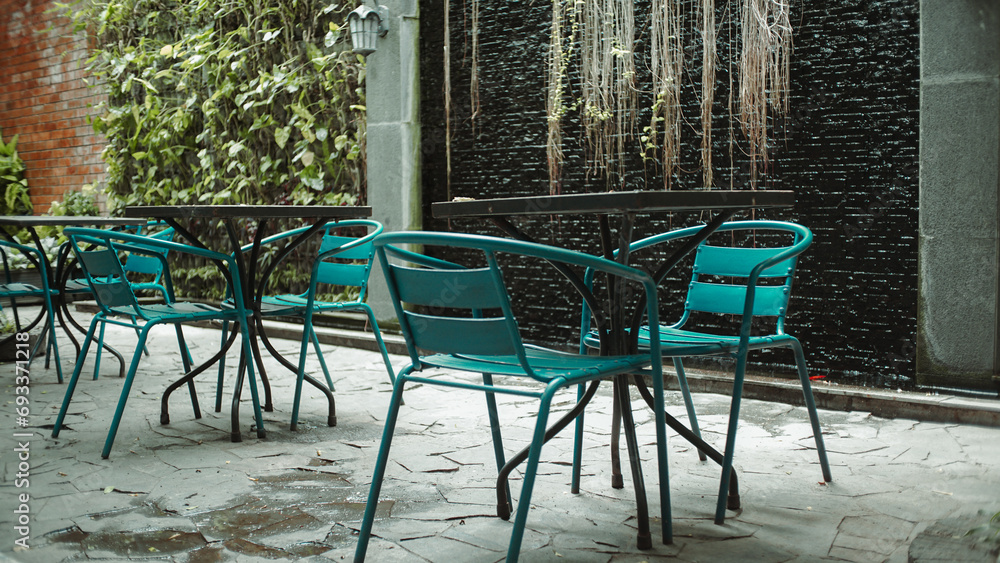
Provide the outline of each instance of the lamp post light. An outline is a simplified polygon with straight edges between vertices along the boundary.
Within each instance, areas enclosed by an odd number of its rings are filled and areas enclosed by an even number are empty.
[[[377,38],[387,34],[389,27],[388,10],[387,6],[379,5],[376,9],[363,4],[349,14],[348,19],[354,53],[366,56],[376,51]]]

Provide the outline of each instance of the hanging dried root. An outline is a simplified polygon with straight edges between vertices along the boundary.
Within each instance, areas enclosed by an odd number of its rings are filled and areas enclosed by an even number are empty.
[[[740,61],[740,77],[739,90],[741,127],[747,138],[750,161],[751,185],[756,188],[759,160],[766,167],[768,163],[767,139],[768,111],[769,106],[779,113],[787,113],[792,39],[792,30],[789,18],[789,8],[787,0],[743,0],[741,16],[742,34],[742,51]]]

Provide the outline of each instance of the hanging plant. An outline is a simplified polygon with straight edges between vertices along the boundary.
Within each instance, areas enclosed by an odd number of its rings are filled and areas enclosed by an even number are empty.
[[[610,184],[613,171],[620,177],[624,175],[624,155],[626,142],[634,137],[634,123],[637,107],[637,92],[635,86],[635,59],[633,49],[635,43],[634,20],[634,6],[632,0],[583,0],[581,61],[582,67],[582,83],[583,123],[588,141],[591,170],[605,172]]]
[[[683,69],[682,6],[680,0],[652,0],[651,27],[652,39],[650,52],[654,99],[651,121],[642,138],[644,154],[651,152],[658,155],[661,162],[665,190],[670,188],[672,176],[677,163],[680,145],[680,88]]]
[[[740,123],[747,138],[750,166],[751,186],[756,187],[760,162],[766,167],[768,163],[768,107],[772,107],[778,112],[787,114],[790,71],[790,60],[792,44],[792,30],[789,18],[789,8],[787,0],[743,0],[741,16],[741,32],[742,48],[740,62],[739,99],[740,103]]]
[[[568,70],[576,42],[575,38],[579,27],[579,20],[576,0],[553,0],[552,19],[547,65],[547,78],[548,86],[546,104],[546,109],[548,132],[546,146],[550,190],[550,194],[561,193],[561,173],[564,156],[562,148],[562,120],[569,108],[566,103],[565,88]],[[570,30],[567,36],[563,30],[568,24]]]
[[[703,47],[701,118],[702,129],[701,142],[701,149],[703,180],[703,186],[710,189],[713,185],[712,138],[712,110],[714,102],[715,87],[716,44],[715,11],[714,0],[700,0],[701,22],[701,30]]]

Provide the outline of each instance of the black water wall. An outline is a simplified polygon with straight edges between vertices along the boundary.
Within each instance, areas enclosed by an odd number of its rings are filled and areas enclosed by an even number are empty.
[[[762,172],[756,189],[787,189],[796,191],[796,208],[753,215],[799,222],[812,229],[816,241],[801,261],[786,328],[803,342],[812,372],[833,380],[884,387],[913,387],[917,290],[919,8],[916,0],[791,0],[794,35],[789,116],[773,124],[769,166]],[[440,221],[431,217],[429,203],[459,196],[481,198],[549,193],[545,145],[545,66],[552,2],[480,0],[479,108],[470,105],[471,39],[470,0],[449,1],[451,56],[451,174],[447,174],[444,98],[444,0],[420,2],[422,162],[425,229],[499,234],[485,221]],[[738,27],[731,17],[737,2],[716,1],[719,40],[713,127],[714,187],[750,190],[749,171],[740,125],[731,118],[730,96],[739,44]],[[627,171],[622,177],[590,172],[578,115],[571,112],[564,121],[563,193],[628,189],[664,189],[663,171],[640,156],[638,139],[625,157]],[[685,66],[681,163],[672,178],[671,189],[702,188],[699,153],[700,137],[701,43],[694,24],[694,2],[684,4],[693,23],[685,26]],[[525,328],[534,339],[555,344],[572,340],[579,314],[549,281],[525,270],[516,270],[511,283],[538,296],[535,306],[527,307]],[[519,226],[541,241],[593,252],[599,247],[593,217],[521,220]],[[648,67],[648,1],[635,0],[640,108],[652,106]],[[792,374],[793,356],[786,350],[753,354],[753,370]],[[703,220],[704,216],[641,217],[637,237]],[[679,305],[676,291],[664,295],[664,317]],[[637,137],[649,120],[648,108],[637,118]],[[569,96],[579,95],[579,89],[571,85]]]

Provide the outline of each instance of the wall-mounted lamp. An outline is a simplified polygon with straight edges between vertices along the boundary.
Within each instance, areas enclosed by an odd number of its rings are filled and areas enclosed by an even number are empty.
[[[377,38],[387,34],[389,27],[388,7],[380,5],[375,9],[363,4],[349,14],[348,19],[354,53],[366,56],[376,51]]]

